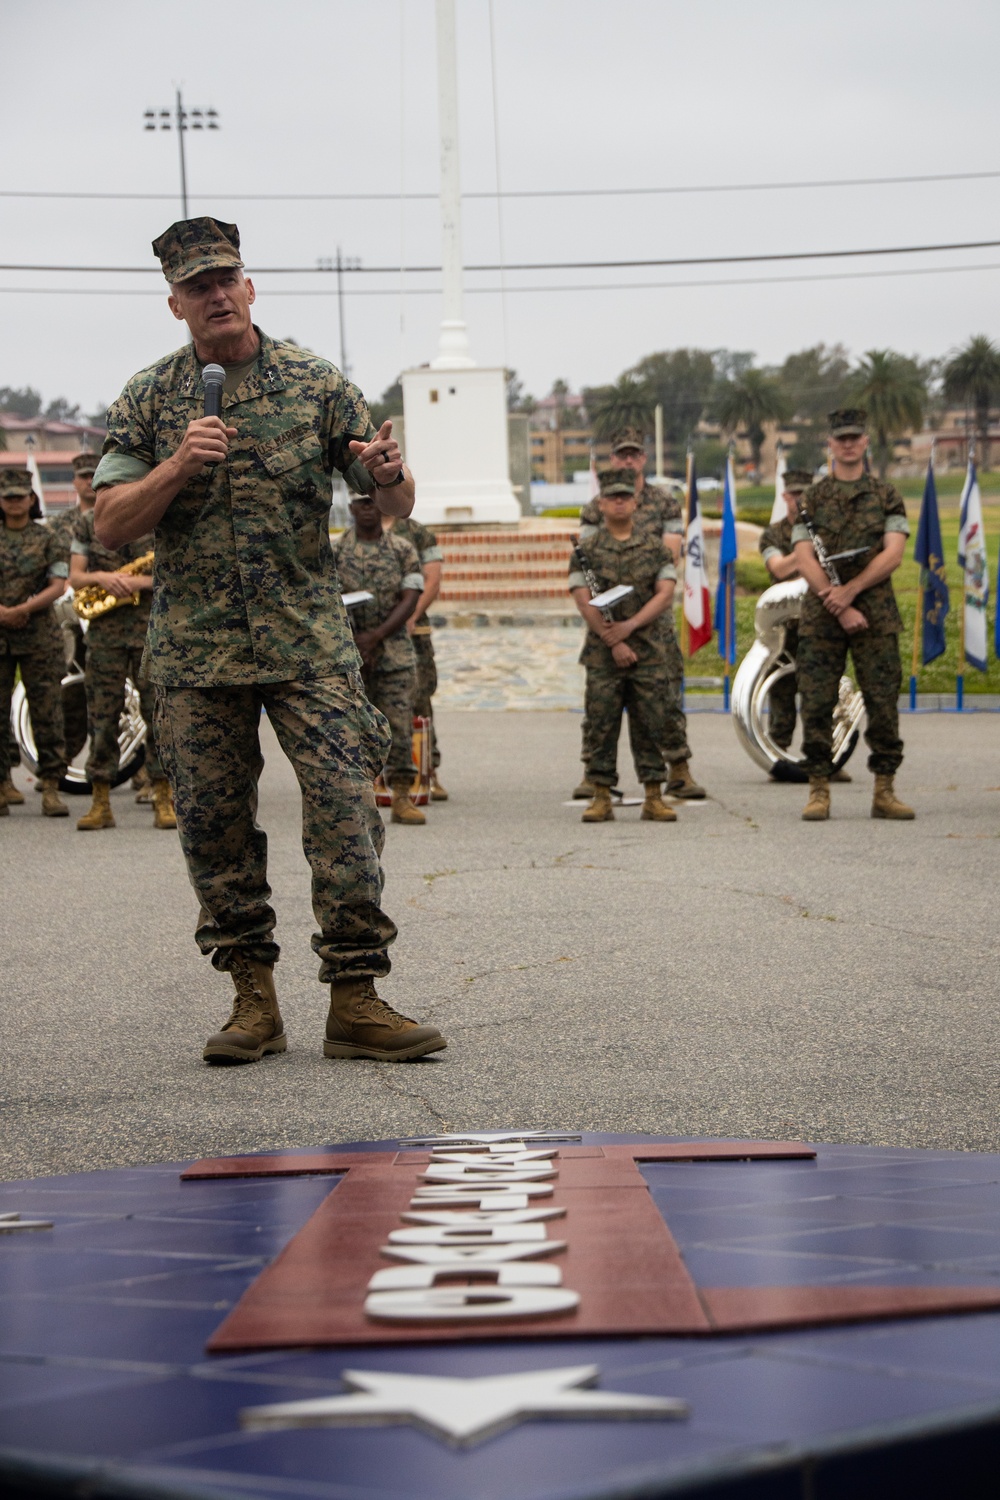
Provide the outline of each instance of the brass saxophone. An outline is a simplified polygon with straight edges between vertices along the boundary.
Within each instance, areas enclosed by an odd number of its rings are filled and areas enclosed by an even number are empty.
[[[79,618],[90,621],[124,605],[137,606],[141,600],[139,591],[120,599],[97,584],[86,586],[74,592],[73,609]],[[113,571],[130,575],[150,574],[155,554],[151,551]]]

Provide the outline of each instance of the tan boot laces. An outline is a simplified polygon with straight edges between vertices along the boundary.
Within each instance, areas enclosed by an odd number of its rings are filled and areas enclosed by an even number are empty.
[[[257,987],[250,967],[241,956],[235,956],[230,971],[236,990],[232,1013],[223,1030],[232,1029],[249,1030],[265,1009],[267,1002]]]

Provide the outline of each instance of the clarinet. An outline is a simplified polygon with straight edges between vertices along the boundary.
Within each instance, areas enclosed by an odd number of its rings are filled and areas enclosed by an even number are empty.
[[[808,530],[817,560],[826,574],[830,583],[835,586],[841,586],[841,581],[838,572],[819,535],[811,518],[804,507],[800,507],[798,517]]]
[[[574,543],[572,547],[572,556],[578,568],[583,574],[588,589],[592,598],[596,597],[602,592],[597,579],[578,543]],[[614,623],[613,606],[608,606],[599,610],[607,624]]]

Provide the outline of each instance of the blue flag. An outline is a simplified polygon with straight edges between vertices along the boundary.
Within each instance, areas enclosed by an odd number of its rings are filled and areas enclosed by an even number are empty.
[[[737,547],[735,492],[735,479],[731,454],[727,462],[724,488],[720,545],[719,578],[716,596],[714,625],[718,636],[719,655],[728,663],[734,664],[736,660],[736,571]]]
[[[914,551],[914,560],[921,566],[921,585],[923,593],[922,658],[924,666],[945,652],[945,618],[949,612],[949,591],[946,583],[937,496],[932,462],[929,463],[923,496]]]

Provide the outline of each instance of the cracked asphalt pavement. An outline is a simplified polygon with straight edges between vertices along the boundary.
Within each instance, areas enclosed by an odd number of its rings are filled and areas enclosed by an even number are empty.
[[[296,783],[266,724],[260,818],[270,837],[270,871],[283,951],[276,975],[290,1051],[248,1067],[208,1068],[199,1060],[202,1041],[228,1014],[230,987],[193,946],[195,905],[174,835],[155,831],[126,788],[113,794],[117,830],[80,836],[71,820],[42,820],[34,793],[2,825],[6,1044],[0,1064],[0,1177],[9,1178],[200,1156],[470,1128],[534,1127],[782,1138],[997,1150],[999,1146],[996,892],[1000,852],[1000,776],[994,715],[919,715],[902,721],[908,751],[898,789],[919,811],[915,824],[872,822],[863,752],[852,758],[853,785],[835,786],[830,824],[802,824],[803,788],[769,783],[738,747],[731,723],[717,713],[691,716],[695,772],[712,794],[704,804],[680,804],[677,825],[641,824],[636,806],[606,825],[586,826],[564,801],[578,778],[579,716],[566,713],[445,712],[438,716],[450,802],[431,807],[426,828],[388,827],[385,906],[401,928],[384,994],[401,1011],[442,1026],[448,1050],[408,1066],[323,1060],[326,999],[309,945],[312,920]]]

